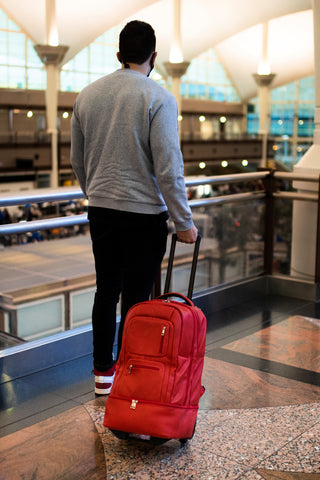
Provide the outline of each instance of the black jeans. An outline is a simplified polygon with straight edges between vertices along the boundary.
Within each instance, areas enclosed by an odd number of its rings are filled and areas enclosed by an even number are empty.
[[[88,213],[96,273],[96,290],[92,315],[94,357],[94,367],[100,371],[108,370],[114,364],[112,353],[116,330],[116,309],[121,293],[121,320],[118,335],[118,356],[121,346],[123,329],[126,315],[130,307],[137,303],[148,299],[165,253],[168,233],[167,222],[168,215],[166,211],[158,215],[140,214],[97,207],[89,207]]]

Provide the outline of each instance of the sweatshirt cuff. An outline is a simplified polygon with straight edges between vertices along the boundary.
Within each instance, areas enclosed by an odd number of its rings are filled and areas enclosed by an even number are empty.
[[[193,229],[194,224],[192,220],[188,221],[190,222],[184,223],[175,223],[175,227],[177,232],[180,231],[186,231],[191,229],[192,227]]]

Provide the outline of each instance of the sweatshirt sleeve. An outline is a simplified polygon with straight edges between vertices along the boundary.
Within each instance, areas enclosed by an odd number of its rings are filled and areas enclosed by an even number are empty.
[[[86,176],[84,164],[84,138],[79,120],[77,114],[77,106],[75,103],[73,114],[71,120],[71,164],[79,183],[85,197],[87,197],[86,186]]]
[[[170,216],[174,223],[177,231],[186,231],[193,227],[192,213],[188,203],[184,178],[184,165],[180,145],[178,131],[178,113],[176,101],[173,95],[169,95],[153,115],[150,128],[150,141],[156,178],[162,195],[167,206]]]

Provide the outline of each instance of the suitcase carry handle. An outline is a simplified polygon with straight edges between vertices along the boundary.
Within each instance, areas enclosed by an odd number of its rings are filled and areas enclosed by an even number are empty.
[[[190,275],[188,290],[187,297],[191,300],[193,291],[196,271],[197,264],[200,245],[201,240],[201,236],[202,235],[198,234],[194,247],[193,257]],[[171,277],[172,273],[175,250],[177,239],[177,235],[175,232],[172,237],[171,247],[168,262],[167,273],[165,282],[164,293],[165,294],[169,293]]]
[[[190,298],[187,297],[179,293],[171,292],[170,293],[166,293],[156,298],[165,300],[171,297],[176,297],[182,299],[184,302],[185,303],[190,306],[194,306],[194,305]]]

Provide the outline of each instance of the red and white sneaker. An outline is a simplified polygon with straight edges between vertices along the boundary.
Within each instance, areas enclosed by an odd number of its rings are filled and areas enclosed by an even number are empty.
[[[107,395],[110,393],[114,378],[115,374],[116,364],[114,364],[109,370],[102,372],[94,368],[93,372],[95,376],[95,394],[98,395]]]

